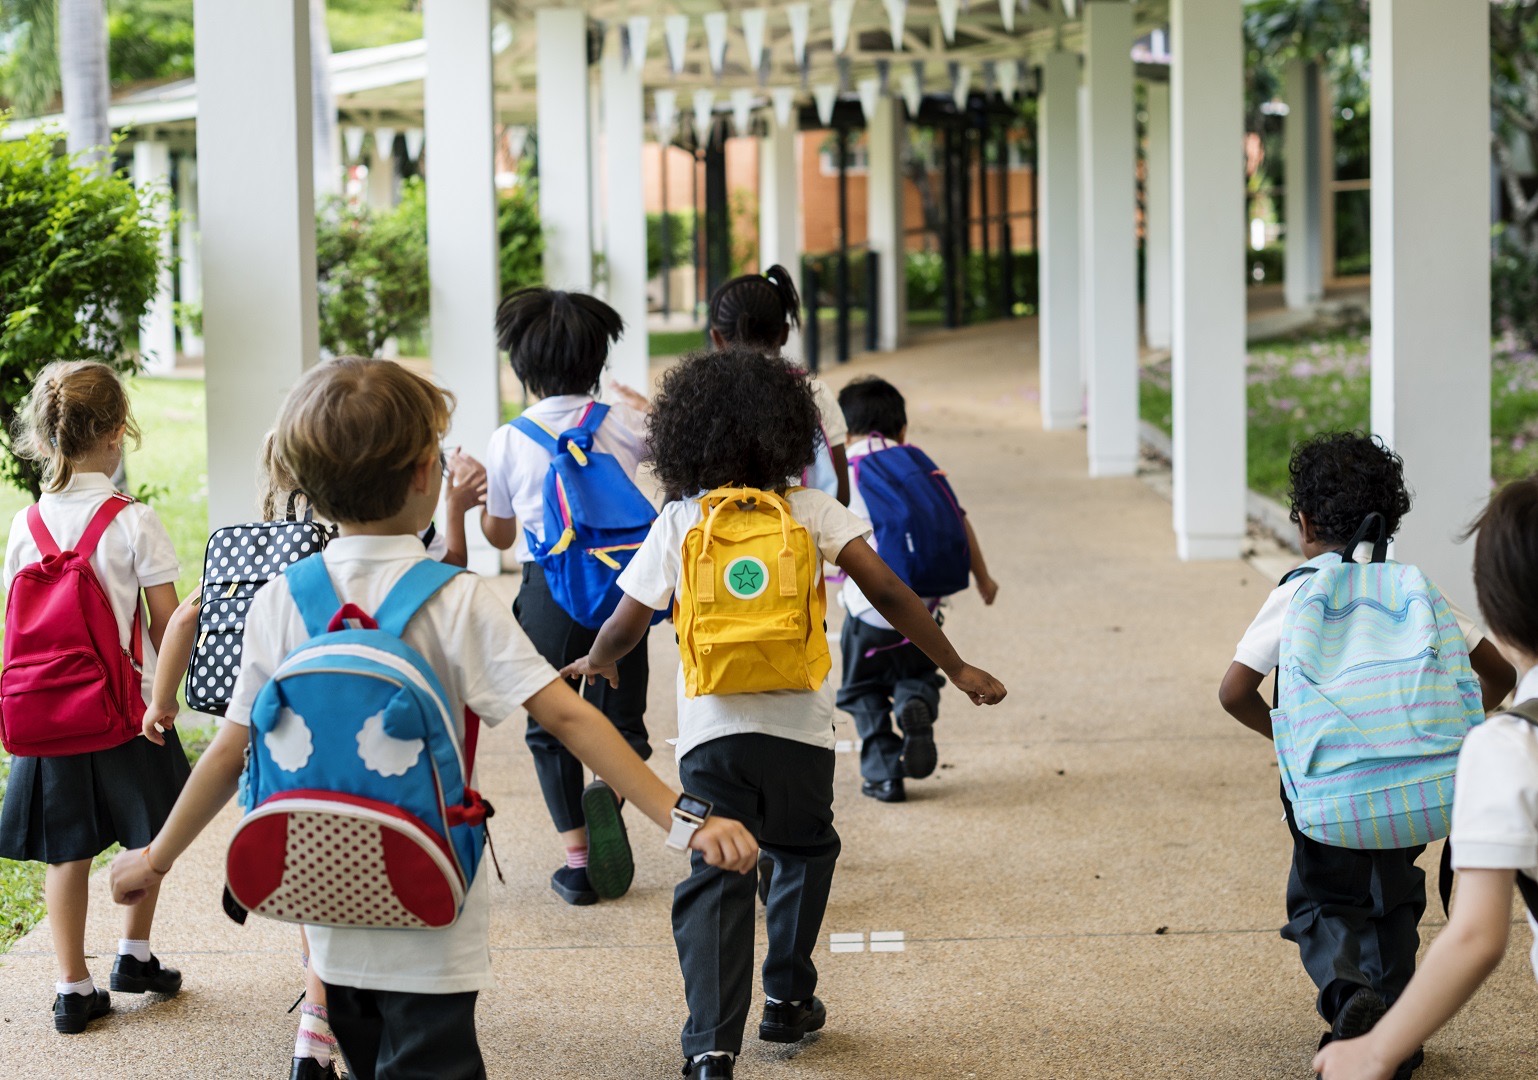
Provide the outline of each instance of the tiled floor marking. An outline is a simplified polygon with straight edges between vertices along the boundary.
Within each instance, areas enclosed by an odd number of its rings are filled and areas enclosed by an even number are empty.
[[[905,931],[871,931],[870,939],[870,952],[900,952],[905,950]]]

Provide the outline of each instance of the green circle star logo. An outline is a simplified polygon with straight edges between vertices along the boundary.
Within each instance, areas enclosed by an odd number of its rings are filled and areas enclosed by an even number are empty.
[[[762,594],[767,587],[769,578],[768,568],[764,562],[751,556],[744,556],[733,560],[727,565],[725,573],[725,584],[728,591],[735,597],[745,600],[751,600]]]

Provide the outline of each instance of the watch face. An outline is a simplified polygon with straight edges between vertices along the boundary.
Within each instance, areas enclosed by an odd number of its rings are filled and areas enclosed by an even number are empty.
[[[701,818],[709,816],[713,804],[686,793],[680,796],[675,808],[685,813]]]

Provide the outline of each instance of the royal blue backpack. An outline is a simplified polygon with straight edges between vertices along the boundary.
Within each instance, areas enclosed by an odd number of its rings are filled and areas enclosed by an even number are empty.
[[[227,891],[241,907],[270,918],[304,924],[354,928],[439,929],[455,923],[480,864],[490,809],[470,786],[479,721],[467,711],[463,754],[447,695],[430,665],[401,636],[417,612],[460,570],[426,559],[412,566],[372,616],[340,602],[319,553],[283,571],[310,638],[287,655],[257,696],[250,718],[250,753],[242,794],[247,813],[237,828],[227,855]]]
[[[518,417],[511,424],[553,455],[544,484],[544,540],[528,529],[525,534],[534,560],[543,570],[555,602],[580,625],[597,630],[615,610],[622,596],[616,580],[642,544],[658,514],[613,456],[593,449],[594,436],[610,410],[605,404],[590,405],[579,426],[558,435],[527,415]]]
[[[969,586],[971,557],[964,516],[943,471],[917,447],[880,440],[881,447],[851,460],[851,468],[872,524],[878,553],[888,566],[920,597],[945,597],[963,591]]]

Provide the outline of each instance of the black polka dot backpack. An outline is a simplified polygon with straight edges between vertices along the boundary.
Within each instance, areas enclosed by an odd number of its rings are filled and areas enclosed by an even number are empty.
[[[297,508],[303,493],[290,493],[285,520],[244,524],[217,529],[211,536],[206,551],[198,631],[186,679],[185,696],[190,709],[221,716],[226,712],[239,669],[246,616],[255,593],[292,564],[323,549],[334,534],[334,528],[316,522],[307,508],[301,516]]]

